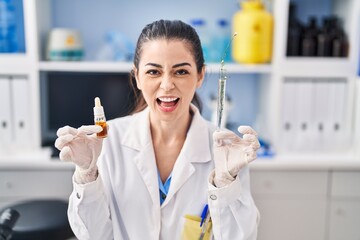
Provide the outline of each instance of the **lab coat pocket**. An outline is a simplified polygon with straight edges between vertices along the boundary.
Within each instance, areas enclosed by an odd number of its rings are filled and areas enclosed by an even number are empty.
[[[181,240],[198,240],[201,234],[202,228],[200,227],[200,223],[201,219],[199,216],[189,215],[185,215],[184,218],[185,218],[183,231],[182,234]],[[212,223],[210,220],[206,228],[205,234],[203,239],[206,240],[210,240],[211,235]]]

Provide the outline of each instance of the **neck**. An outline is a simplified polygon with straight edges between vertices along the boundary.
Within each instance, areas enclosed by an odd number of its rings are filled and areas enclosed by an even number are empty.
[[[161,143],[166,145],[168,144],[172,144],[176,142],[184,142],[187,134],[187,132],[190,126],[192,118],[192,115],[189,110],[189,114],[175,121],[162,121],[152,120],[150,117],[150,123],[153,143]]]

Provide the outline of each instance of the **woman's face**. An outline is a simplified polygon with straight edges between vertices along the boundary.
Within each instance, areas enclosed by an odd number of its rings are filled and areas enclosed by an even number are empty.
[[[194,58],[189,46],[184,41],[178,40],[171,40],[159,39],[144,43],[143,45],[138,68],[135,72],[137,86],[141,91],[151,111],[151,117],[160,120],[170,121],[175,120],[180,120],[180,117],[189,117],[189,107],[195,92],[202,84],[204,76],[204,67],[200,74],[198,73]]]

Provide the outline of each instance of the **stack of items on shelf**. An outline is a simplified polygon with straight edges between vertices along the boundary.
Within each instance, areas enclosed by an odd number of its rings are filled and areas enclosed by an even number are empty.
[[[190,24],[194,27],[198,34],[201,42],[204,56],[206,62],[213,62],[220,63],[220,62],[224,56],[225,51],[230,42],[231,36],[231,30],[229,21],[225,19],[218,19],[215,23],[215,27],[210,25],[205,19],[199,18],[194,19],[190,20]],[[231,62],[231,54],[226,54],[224,60],[226,62]]]
[[[336,151],[345,150],[346,147],[350,146],[349,141],[349,126],[346,115],[348,103],[347,97],[348,95],[347,86],[348,82],[343,78],[287,78],[284,83],[282,102],[281,137],[283,144],[285,150],[294,152],[313,151]]]
[[[222,59],[226,62],[233,60],[239,63],[251,64],[266,63],[271,62],[272,52],[273,20],[272,15],[266,10],[261,0],[247,0],[241,2],[241,9],[234,14],[231,24],[225,19],[218,19],[216,22],[216,27],[210,31],[210,27],[204,19],[194,19],[189,22],[196,29],[202,43],[203,51],[206,62],[215,62],[220,63]],[[231,45],[231,38],[236,33],[238,34],[234,37]],[[225,54],[227,46],[229,48],[228,52]]]
[[[348,55],[349,44],[345,33],[340,23],[340,19],[336,16],[327,16],[322,19],[322,25],[318,26],[316,17],[310,16],[307,24],[302,23],[296,16],[296,6],[292,3],[290,6],[288,30],[287,47],[287,56],[321,57],[347,57]]]
[[[19,14],[21,10],[20,6],[19,1],[11,0],[0,0],[0,53],[13,53],[24,52],[25,50],[23,32],[22,34],[23,22],[22,14]]]
[[[28,91],[29,83],[26,76],[6,76],[2,75],[0,78],[0,99],[2,106],[0,116],[0,153],[8,153],[12,151],[18,152],[19,151],[18,147],[25,147],[30,144],[31,134],[31,128],[30,117],[31,111],[29,107],[30,96]]]
[[[122,32],[118,31],[109,31],[105,33],[105,34],[103,43],[96,55],[96,61],[132,61],[134,57],[135,47],[134,43]]]

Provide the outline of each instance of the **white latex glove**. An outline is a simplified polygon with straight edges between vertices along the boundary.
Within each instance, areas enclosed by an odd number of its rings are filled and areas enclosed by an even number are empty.
[[[55,147],[60,150],[59,158],[64,161],[73,161],[76,165],[74,176],[75,181],[80,184],[84,184],[96,180],[98,174],[96,162],[101,152],[103,139],[96,136],[96,133],[103,131],[102,127],[95,125],[90,125],[86,126],[82,126],[78,129],[67,126],[58,129],[57,134],[58,137],[55,142]]]
[[[251,127],[247,126],[240,126],[238,130],[243,136],[242,138],[232,132],[228,130],[220,130],[213,133],[214,146],[213,150],[214,154],[215,170],[214,184],[218,187],[223,187],[231,183],[239,173],[240,169],[257,158],[256,151],[260,148],[260,144],[257,138],[257,134]]]

